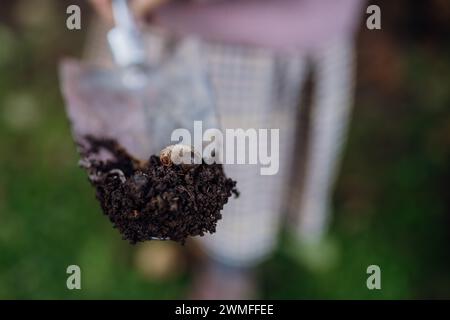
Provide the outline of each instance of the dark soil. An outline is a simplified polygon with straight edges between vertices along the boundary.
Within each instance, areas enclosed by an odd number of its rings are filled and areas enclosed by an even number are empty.
[[[175,165],[166,166],[161,164],[159,157],[154,155],[147,161],[143,163],[133,158],[113,140],[87,137],[89,147],[81,147],[82,163],[89,173],[89,180],[96,189],[96,196],[100,203],[103,211],[125,239],[133,243],[157,238],[174,240],[183,243],[188,236],[203,236],[206,232],[215,233],[217,221],[222,217],[220,212],[232,194],[238,195],[234,181],[226,177],[221,164]],[[108,151],[114,155],[114,160],[104,161],[93,160],[90,155],[98,153],[102,148]]]

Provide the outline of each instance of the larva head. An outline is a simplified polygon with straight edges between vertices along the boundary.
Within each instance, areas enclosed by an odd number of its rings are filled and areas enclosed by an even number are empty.
[[[174,144],[176,145],[171,145],[161,150],[160,155],[160,160],[163,165],[168,166],[173,164],[177,165],[184,164],[184,165],[201,164],[202,162],[202,157],[200,153],[195,150],[192,146],[180,144]]]

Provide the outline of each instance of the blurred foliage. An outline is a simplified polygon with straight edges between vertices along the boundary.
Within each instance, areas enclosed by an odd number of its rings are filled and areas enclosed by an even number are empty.
[[[449,201],[447,183],[450,177],[450,45],[447,31],[449,16],[445,2],[432,0],[418,22],[416,13],[421,7],[400,0],[383,9],[383,30],[374,32],[362,30],[358,40],[359,64],[357,93],[354,116],[342,170],[336,191],[334,221],[328,241],[337,259],[332,267],[324,270],[314,270],[299,262],[289,253],[296,250],[295,243],[285,234],[274,257],[260,268],[263,298],[450,298]],[[101,214],[84,172],[76,166],[78,158],[70,134],[58,85],[57,62],[63,55],[80,55],[84,33],[65,30],[65,11],[68,1],[45,0],[39,1],[2,1],[0,7],[0,298],[181,298],[187,290],[190,275],[182,274],[170,280],[159,281],[145,279],[133,265],[134,248],[125,243]],[[83,291],[66,290],[66,266],[77,263],[83,271]],[[371,264],[380,265],[382,270],[382,291],[369,291],[366,287],[366,267]],[[85,29],[87,17],[83,15],[83,25]]]

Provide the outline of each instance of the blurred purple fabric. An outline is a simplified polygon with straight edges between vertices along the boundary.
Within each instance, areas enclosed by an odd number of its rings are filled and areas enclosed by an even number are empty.
[[[215,0],[217,1],[185,2],[173,2],[159,9],[156,16],[160,24],[181,35],[194,34],[209,40],[231,43],[254,45],[283,50],[303,50],[313,49],[335,38],[352,36],[357,26],[364,0]]]

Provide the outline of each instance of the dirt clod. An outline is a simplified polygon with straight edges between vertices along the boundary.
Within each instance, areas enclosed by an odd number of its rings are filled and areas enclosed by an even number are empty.
[[[163,165],[158,155],[152,155],[147,162],[137,161],[121,148],[115,140],[86,137],[89,147],[80,146],[83,166],[87,169],[90,182],[96,189],[96,196],[100,203],[103,211],[125,239],[133,243],[157,238],[174,240],[182,243],[190,236],[201,236],[208,232],[215,233],[217,221],[222,217],[220,212],[232,194],[239,196],[236,187],[236,182],[226,177],[221,164],[202,164],[186,166],[182,165]],[[102,149],[113,155],[112,160],[105,161],[93,160],[92,154],[97,153]]]

